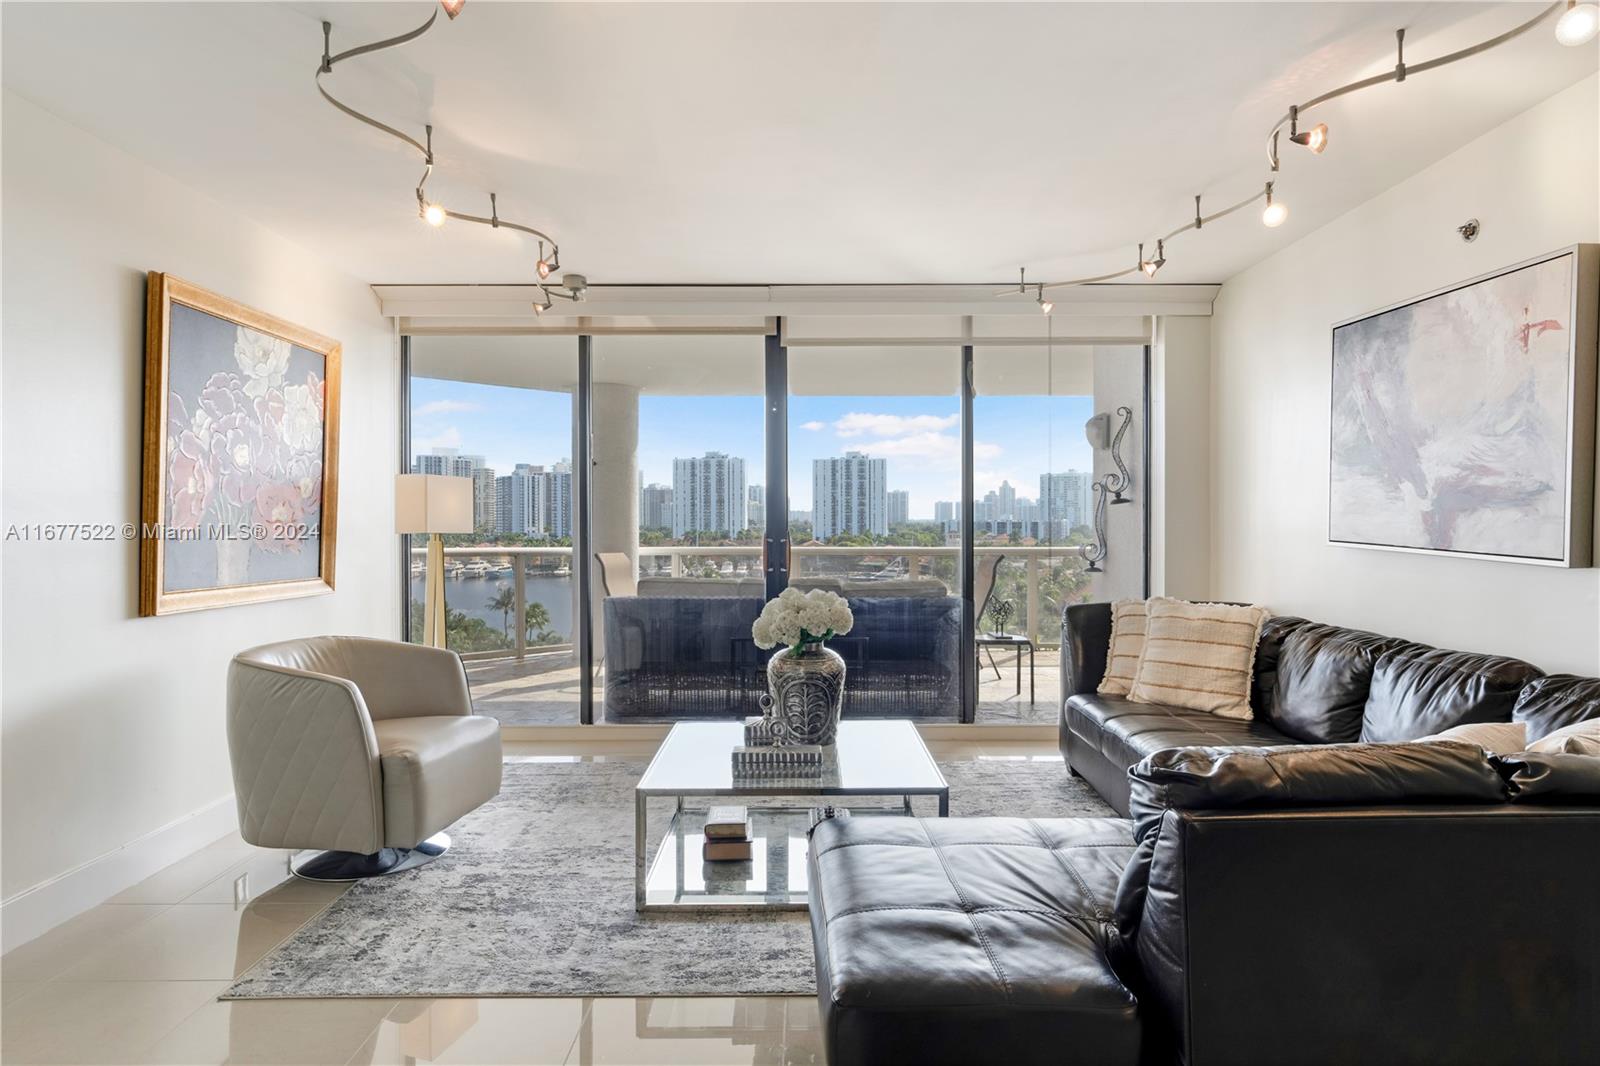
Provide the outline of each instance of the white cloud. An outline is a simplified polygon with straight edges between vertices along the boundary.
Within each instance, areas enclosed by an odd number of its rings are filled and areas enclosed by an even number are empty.
[[[812,420],[801,424],[800,428],[808,431],[817,432],[824,430],[828,427],[828,423],[821,421]]]
[[[443,414],[461,412],[469,412],[481,410],[481,405],[469,401],[451,400],[436,400],[424,404],[414,409],[413,417],[424,417]]]
[[[846,414],[833,425],[839,437],[902,437],[908,435],[935,435],[938,431],[951,428],[959,424],[960,418],[959,413],[946,416],[922,415],[908,416],[852,412]]]
[[[427,454],[437,448],[452,448],[459,449],[462,445],[462,435],[456,427],[445,427],[441,432],[427,436],[413,437],[412,444],[412,450],[415,455]]]

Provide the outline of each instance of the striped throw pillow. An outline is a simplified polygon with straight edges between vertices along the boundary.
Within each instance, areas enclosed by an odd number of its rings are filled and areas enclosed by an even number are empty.
[[[1130,599],[1113,602],[1112,607],[1112,627],[1105,672],[1097,690],[1100,694],[1125,695],[1129,693],[1144,646],[1147,614],[1147,601]]]
[[[1167,704],[1245,720],[1253,716],[1249,699],[1254,655],[1262,626],[1271,614],[1265,607],[1189,602],[1159,597],[1150,599],[1144,645],[1129,695],[1134,702]]]

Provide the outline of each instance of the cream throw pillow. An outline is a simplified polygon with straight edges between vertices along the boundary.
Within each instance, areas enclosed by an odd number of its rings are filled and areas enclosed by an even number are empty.
[[[1144,646],[1146,629],[1147,601],[1130,599],[1113,602],[1112,607],[1112,627],[1105,672],[1097,690],[1100,694],[1125,695],[1129,693]]]
[[[1249,701],[1253,662],[1260,631],[1271,612],[1260,606],[1234,606],[1212,603],[1194,603],[1166,598],[1152,598],[1149,602],[1144,647],[1130,691],[1130,700],[1201,710],[1227,717],[1247,719],[1253,716]]]
[[[1492,754],[1506,754],[1520,752],[1526,749],[1526,724],[1522,722],[1494,722],[1490,723],[1467,723],[1421,738],[1416,742],[1457,741],[1473,744]]]
[[[1527,746],[1527,751],[1554,754],[1571,754],[1600,756],[1600,717],[1575,723],[1554,731]]]

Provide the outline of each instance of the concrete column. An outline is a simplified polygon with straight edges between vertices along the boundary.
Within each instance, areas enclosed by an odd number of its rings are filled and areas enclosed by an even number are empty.
[[[586,564],[594,568],[592,616],[594,620],[596,657],[603,653],[603,611],[604,589],[593,555],[603,552],[623,552],[637,574],[639,533],[637,454],[639,430],[639,389],[635,386],[595,381],[592,387],[591,400],[593,431],[593,465],[591,475],[591,523]]]

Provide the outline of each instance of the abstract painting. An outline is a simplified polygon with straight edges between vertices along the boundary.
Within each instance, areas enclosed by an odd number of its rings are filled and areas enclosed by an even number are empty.
[[[1595,332],[1592,270],[1594,246],[1579,246],[1338,325],[1333,329],[1329,538],[1336,543],[1575,566],[1588,565],[1592,511]]]
[[[314,594],[333,590],[340,344],[167,275],[149,275],[144,426],[140,614],[151,615]]]

